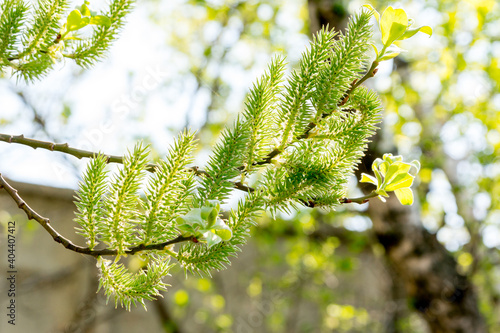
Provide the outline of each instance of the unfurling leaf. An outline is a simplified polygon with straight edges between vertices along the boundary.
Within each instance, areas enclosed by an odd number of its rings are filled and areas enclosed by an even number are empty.
[[[362,6],[370,10],[373,14],[378,22],[382,37],[381,39],[383,47],[380,53],[374,44],[373,47],[377,56],[376,61],[390,60],[400,54],[403,50],[393,44],[395,41],[408,39],[413,36],[418,32],[422,32],[432,36],[432,28],[428,26],[422,26],[411,30],[410,28],[414,20],[408,18],[406,12],[402,9],[395,9],[389,5],[383,13],[382,16],[370,5],[364,5]]]
[[[68,16],[66,26],[67,31],[75,31],[80,29],[86,26],[90,23],[90,18],[88,17],[82,17],[82,15],[79,10],[75,9],[75,10],[71,11],[69,15]]]
[[[360,181],[360,182],[369,183],[373,183],[371,184],[377,185],[377,179],[374,177],[370,175],[363,173],[362,172],[362,177]]]
[[[88,7],[89,2],[87,1],[85,1],[80,8],[80,13],[81,11],[82,16],[86,16],[88,17],[92,16],[90,9]]]
[[[427,26],[421,26],[421,27],[414,29],[410,29],[406,31],[404,35],[399,39],[403,40],[409,38],[413,36],[418,32],[422,32],[428,34],[430,38],[431,37],[433,32],[431,27]]]

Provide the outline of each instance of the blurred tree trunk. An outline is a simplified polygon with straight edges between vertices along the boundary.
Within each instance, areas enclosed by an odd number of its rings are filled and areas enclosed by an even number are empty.
[[[437,240],[435,236],[427,231],[421,223],[419,210],[416,204],[411,207],[402,206],[393,196],[385,204],[377,200],[370,200],[368,212],[373,224],[373,230],[378,240],[385,250],[385,255],[388,263],[395,272],[395,276],[404,287],[412,308],[417,311],[428,324],[431,332],[442,333],[454,332],[475,333],[488,332],[483,318],[479,311],[476,291],[468,278],[460,274],[457,270],[457,264],[453,257]],[[311,33],[316,32],[323,25],[328,24],[330,28],[342,29],[345,25],[347,13],[346,2],[335,0],[308,0]],[[360,168],[360,172],[370,172],[373,159],[383,155],[378,146],[376,137],[368,150]]]

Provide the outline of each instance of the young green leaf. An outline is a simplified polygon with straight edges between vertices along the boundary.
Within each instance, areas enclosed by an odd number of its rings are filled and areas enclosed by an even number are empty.
[[[376,178],[370,175],[363,173],[362,172],[362,177],[360,181],[360,182],[367,183],[371,183],[376,186],[377,186],[378,183]]]
[[[186,237],[193,236],[199,241],[206,242],[209,248],[223,241],[231,240],[232,234],[231,228],[222,220],[218,218],[220,207],[220,203],[216,200],[208,200],[207,205],[200,208],[194,208],[184,215],[177,218],[177,228],[182,235]]]
[[[382,40],[383,48],[379,51],[376,46],[372,44],[376,54],[378,62],[391,59],[400,54],[403,50],[393,44],[395,41],[402,40],[412,37],[419,31],[427,34],[431,37],[432,33],[432,28],[428,26],[424,26],[414,29],[409,29],[413,22],[413,20],[408,18],[406,12],[402,9],[395,9],[391,6],[387,7],[382,16],[370,5],[364,5],[362,6],[370,10],[377,20],[382,36]]]

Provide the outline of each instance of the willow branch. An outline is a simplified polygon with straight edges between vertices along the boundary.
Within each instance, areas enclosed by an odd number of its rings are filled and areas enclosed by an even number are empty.
[[[373,191],[367,195],[362,197],[354,198],[342,198],[339,200],[339,204],[344,204],[351,203],[362,204],[367,203],[370,199],[378,196],[378,194]],[[316,207],[318,205],[317,203],[314,199],[306,200],[300,199],[300,201],[304,206],[312,208]]]
[[[96,158],[100,153],[70,147],[68,143],[56,143],[45,141],[36,140],[36,139],[25,138],[24,135],[16,135],[0,134],[0,140],[9,143],[14,143],[28,146],[34,149],[38,148],[47,150],[52,151],[56,151],[71,155],[79,159],[86,158]],[[123,164],[123,156],[119,156],[106,154],[100,154],[106,158],[106,163],[116,163]],[[156,172],[156,165],[152,163],[147,163],[146,169],[150,172]]]
[[[27,138],[22,135],[17,135],[17,136],[0,133],[0,140],[9,143],[14,143],[28,146],[37,149],[37,148],[60,152],[79,158],[77,159],[88,158],[96,158],[100,153],[74,148],[69,146],[68,143],[59,144],[51,142]],[[123,164],[123,156],[104,154],[100,154],[106,158],[106,163],[114,163]],[[206,171],[202,170],[197,166],[192,166],[187,169],[191,171],[198,176],[209,177],[209,175]],[[234,182],[234,188],[242,191],[250,193],[254,191],[254,189],[239,182]],[[157,165],[153,163],[148,163],[146,166],[146,170],[150,172],[156,172],[157,169]]]
[[[60,144],[32,139],[26,138],[22,135],[15,136],[0,133],[0,141],[4,141],[10,143],[15,143],[29,146],[35,149],[39,148],[49,150],[62,152],[77,157],[78,159],[87,158],[95,158],[99,154],[95,152],[70,147],[67,143]],[[342,100],[336,105],[340,107],[346,103],[351,93],[360,85],[369,78],[374,76],[377,71],[378,62],[374,61],[365,75],[358,81],[353,81],[350,88],[345,93]],[[265,165],[271,163],[272,159],[284,151],[276,148],[267,154],[265,158],[260,161],[253,163],[253,165]],[[317,123],[311,121],[306,128],[305,132],[294,139],[298,140],[302,140],[310,137],[310,131],[316,127]],[[104,154],[100,154],[105,157],[107,163],[116,163],[123,164],[123,156]],[[255,190],[251,187],[247,186],[240,182],[234,182],[234,188],[246,192],[251,193]],[[187,168],[198,176],[210,177],[206,171],[201,170],[196,166]],[[360,198],[349,199],[344,197],[339,203],[364,203],[359,201]],[[157,165],[153,163],[147,163],[146,170],[152,173],[156,171]],[[314,201],[302,201],[308,207],[315,207]],[[332,113],[323,113],[321,119],[325,118]],[[237,169],[244,173],[246,167],[242,166]]]
[[[50,220],[47,218],[42,216],[31,208],[19,195],[17,190],[10,185],[3,177],[0,172],[0,189],[3,188],[12,198],[16,202],[17,206],[25,212],[29,220],[35,220],[51,235],[54,241],[63,245],[67,249],[79,253],[89,255],[96,257],[104,255],[134,254],[141,251],[154,250],[162,250],[167,246],[186,241],[196,241],[196,239],[191,236],[186,237],[181,235],[171,240],[162,243],[146,245],[142,244],[131,248],[120,254],[117,250],[110,249],[93,250],[87,247],[83,247],[76,245],[56,231],[50,224]]]
[[[75,157],[79,159],[86,158],[95,158],[100,154],[106,158],[106,163],[114,163],[123,164],[124,160],[124,157],[115,155],[105,154],[74,148],[69,146],[68,143],[56,143],[27,138],[22,135],[9,135],[0,133],[0,140],[9,143],[14,143],[28,146],[34,149],[38,148],[53,151],[58,151]],[[198,176],[207,176],[207,173],[195,166],[189,168],[189,170],[193,172]],[[150,172],[156,172],[157,165],[153,163],[148,163],[146,166],[146,170]]]
[[[353,91],[368,79],[374,76],[378,70],[377,66],[380,64],[376,61],[374,61],[369,69],[365,74],[360,80],[354,80],[351,85],[342,98],[337,104],[338,107],[341,107],[346,104],[346,103]],[[284,150],[277,149],[275,148],[262,160],[254,163],[253,165],[263,165],[271,163],[271,160],[282,152]],[[305,132],[294,139],[299,140],[306,139],[310,137],[310,132],[317,126],[317,122],[310,122],[307,126]],[[332,114],[330,113],[323,113],[320,118],[323,119]],[[244,169],[244,167],[240,167],[240,171]]]

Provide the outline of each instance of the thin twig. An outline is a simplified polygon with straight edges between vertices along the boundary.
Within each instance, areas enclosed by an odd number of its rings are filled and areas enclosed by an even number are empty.
[[[235,188],[242,191],[250,193],[252,193],[256,190],[253,188],[245,185],[241,182],[235,182],[234,184],[234,188]]]
[[[96,257],[104,255],[117,255],[121,254],[117,250],[109,249],[93,250],[89,248],[79,246],[74,244],[69,240],[57,232],[50,224],[50,220],[47,218],[42,216],[31,208],[19,195],[17,190],[12,187],[3,177],[0,172],[0,189],[4,188],[17,204],[19,208],[25,212],[29,220],[35,220],[49,233],[56,242],[62,244],[65,248],[78,253],[89,255]],[[146,245],[143,244],[130,248],[123,253],[128,254],[134,254],[141,251],[152,250],[163,250],[166,246],[186,241],[196,241],[196,239],[191,236],[187,237],[180,235],[178,237],[162,243]]]
[[[10,143],[16,143],[26,145],[35,149],[40,148],[49,150],[62,152],[80,158],[95,158],[99,153],[69,147],[68,143],[60,144],[32,139],[26,138],[22,135],[15,136],[0,133],[0,141],[4,141]],[[369,78],[374,76],[377,71],[378,62],[374,61],[365,75],[359,80],[353,81],[350,88],[345,93],[342,100],[338,104],[339,107],[343,106],[347,101],[351,93],[360,85]],[[263,165],[271,163],[272,159],[284,151],[275,147],[263,160],[253,163],[253,165]],[[106,154],[100,154],[105,157],[108,163],[118,163],[123,164],[123,156],[110,155]],[[311,122],[307,127],[305,133],[295,138],[298,140],[307,139],[310,135],[310,131],[316,127],[317,123]],[[239,190],[250,193],[254,191],[254,189],[239,182],[234,182],[233,187]],[[206,171],[201,170],[196,166],[188,168],[198,176],[210,177]],[[148,172],[155,172],[158,166],[152,162],[145,165]],[[367,201],[359,202],[358,198],[353,199],[343,198],[340,203],[363,203]],[[316,203],[312,200],[307,201],[301,200],[304,205],[308,207],[314,207]],[[327,117],[330,113],[324,113],[321,118]],[[245,167],[241,166],[237,170],[244,171]]]
[[[68,143],[56,143],[27,138],[22,135],[15,135],[1,134],[0,132],[0,140],[9,143],[14,143],[28,146],[34,149],[40,148],[52,151],[56,151],[71,155],[79,159],[86,158],[96,158],[99,154],[105,157],[107,163],[114,163],[123,164],[124,160],[123,156],[112,155],[79,149],[70,147]],[[198,176],[207,176],[207,173],[196,166],[188,168]],[[157,165],[153,163],[146,163],[146,170],[150,172],[156,172]]]
[[[70,147],[68,143],[56,143],[27,138],[24,137],[24,135],[15,135],[1,134],[0,132],[0,140],[9,143],[13,143],[25,145],[31,147],[35,149],[39,148],[44,149],[51,151],[56,151],[68,154],[73,156],[79,159],[86,158],[93,158],[97,157],[100,153]],[[123,156],[119,156],[106,154],[100,154],[105,157],[107,163],[116,163],[123,164]],[[156,172],[156,165],[151,163],[147,163],[146,170],[150,172]]]

